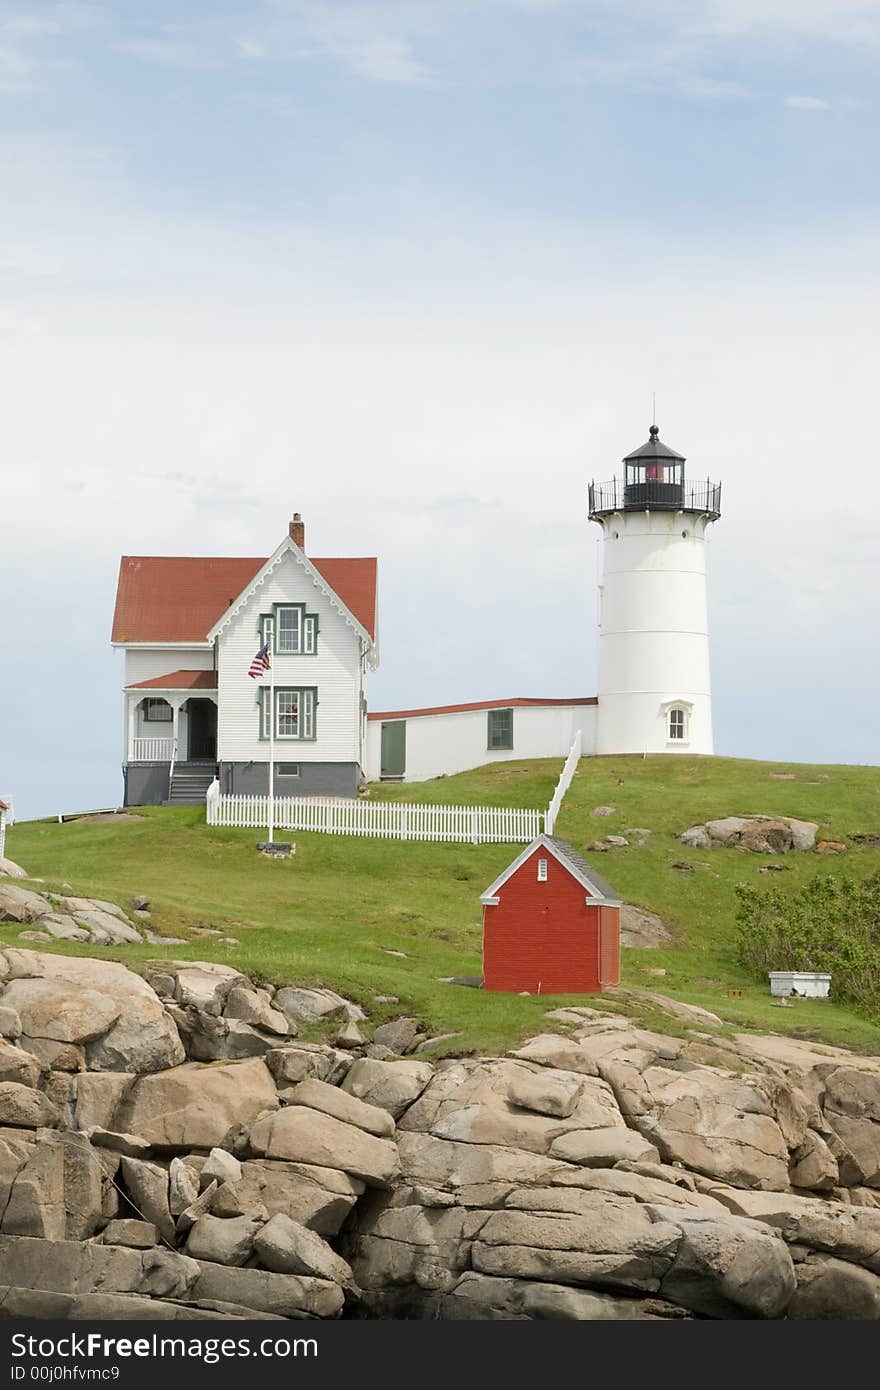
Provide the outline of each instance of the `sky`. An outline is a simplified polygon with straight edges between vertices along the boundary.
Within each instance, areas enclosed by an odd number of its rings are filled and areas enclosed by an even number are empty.
[[[108,644],[120,554],[270,554],[300,510],[311,554],[379,556],[381,666],[368,691],[372,709],[519,696],[595,693],[598,528],[586,518],[588,481],[609,478],[647,434],[655,393],[662,438],[687,457],[690,474],[723,482],[723,517],[709,535],[715,751],[729,756],[880,764],[877,329],[879,0],[240,0],[17,4],[0,0],[0,786],[24,817],[116,805],[122,796],[122,658]]]

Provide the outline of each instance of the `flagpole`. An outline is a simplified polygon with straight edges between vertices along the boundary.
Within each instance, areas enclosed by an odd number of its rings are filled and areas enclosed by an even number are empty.
[[[274,763],[275,715],[274,692],[274,661],[270,660],[274,653],[270,651],[269,716],[269,792],[268,815],[268,842],[273,844],[274,836]],[[274,622],[270,619],[266,623],[267,631],[267,639],[274,649]]]

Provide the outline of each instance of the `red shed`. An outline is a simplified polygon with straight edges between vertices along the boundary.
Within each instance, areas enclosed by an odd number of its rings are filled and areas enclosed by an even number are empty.
[[[592,993],[619,982],[620,926],[621,900],[610,885],[567,842],[556,836],[542,835],[525,848],[483,894],[483,988],[494,991],[545,994]]]

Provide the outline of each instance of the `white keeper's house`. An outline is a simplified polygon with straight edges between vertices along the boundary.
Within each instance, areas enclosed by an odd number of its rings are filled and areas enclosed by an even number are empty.
[[[624,458],[622,476],[589,486],[589,517],[602,527],[598,695],[569,698],[508,698],[416,709],[367,712],[367,673],[378,665],[375,558],[308,559],[302,519],[296,514],[281,544],[269,558],[122,557],[111,641],[125,652],[124,717],[125,805],[200,800],[215,776],[223,792],[266,793],[269,776],[267,725],[268,681],[249,678],[249,664],[270,633],[275,700],[275,790],[278,795],[354,796],[363,780],[423,780],[496,761],[565,756],[580,732],[583,753],[713,753],[705,551],[707,527],[720,516],[720,484],[685,478],[685,458],[661,442],[653,425],[648,442]]]

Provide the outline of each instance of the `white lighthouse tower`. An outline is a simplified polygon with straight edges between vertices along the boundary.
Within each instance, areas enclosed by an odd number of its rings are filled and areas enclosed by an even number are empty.
[[[603,528],[603,562],[600,592],[600,622],[597,753],[674,753],[707,754],[713,753],[705,554],[706,528],[720,516],[720,484],[685,481],[685,457],[660,442],[658,426],[652,425],[648,442],[624,458],[624,478],[589,485],[589,516]]]

